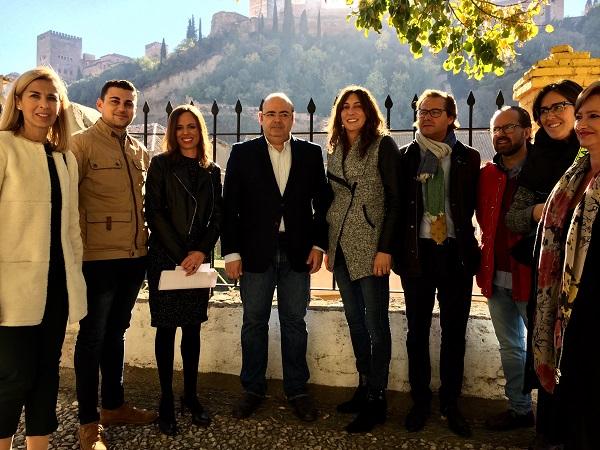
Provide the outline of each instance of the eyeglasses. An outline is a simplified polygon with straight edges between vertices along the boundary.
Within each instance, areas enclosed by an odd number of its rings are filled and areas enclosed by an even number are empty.
[[[574,106],[573,103],[567,101],[564,101],[560,102],[551,104],[549,107],[540,107],[539,109],[539,113],[540,117],[544,117],[550,113],[557,114],[559,114],[563,112],[567,106]]]
[[[424,117],[428,115],[429,115],[433,118],[439,118],[442,114],[442,113],[446,111],[445,109],[433,108],[435,109],[418,109],[417,112],[418,117]]]
[[[506,135],[510,135],[514,132],[517,127],[521,127],[521,125],[517,124],[508,124],[506,125],[492,128],[491,131],[493,135],[497,135],[501,132]]]
[[[274,119],[277,118],[285,120],[291,118],[293,113],[285,111],[277,113],[278,112],[269,111],[261,114],[263,115],[263,116],[270,119]]]

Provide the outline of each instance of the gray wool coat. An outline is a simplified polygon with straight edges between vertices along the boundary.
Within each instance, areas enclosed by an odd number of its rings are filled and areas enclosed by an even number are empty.
[[[333,200],[327,214],[327,221],[329,225],[329,245],[328,256],[330,266],[334,267],[336,252],[339,245],[343,251],[351,281],[373,275],[373,263],[377,251],[393,254],[393,239],[397,225],[398,209],[397,168],[398,148],[391,137],[385,136],[376,139],[369,148],[364,158],[360,158],[356,142],[344,160],[341,146],[336,147],[328,156],[328,173],[333,193]]]

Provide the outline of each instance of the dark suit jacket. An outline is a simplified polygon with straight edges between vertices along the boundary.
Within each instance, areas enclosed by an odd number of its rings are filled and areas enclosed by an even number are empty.
[[[291,168],[283,197],[279,191],[268,152],[266,138],[262,136],[246,142],[234,144],[228,161],[224,185],[224,204],[225,210],[223,232],[221,238],[221,254],[240,253],[244,270],[251,272],[264,272],[272,262],[277,242],[281,217],[283,217],[289,244],[287,253],[293,270],[307,271],[306,260],[313,245],[327,250],[327,225],[325,217],[329,201],[329,189],[325,175],[321,149],[318,145],[292,137],[291,144]]]
[[[451,157],[450,182],[450,190],[449,194],[451,212],[455,230],[459,256],[459,262],[467,273],[474,275],[479,268],[480,258],[479,246],[475,236],[475,230],[472,222],[477,198],[477,190],[480,168],[480,153],[475,149],[457,141],[452,150]],[[418,243],[421,220],[424,212],[422,185],[416,178],[421,159],[420,149],[418,143],[414,141],[400,149],[399,175],[401,203],[401,207],[404,212],[400,217],[398,235],[401,251],[394,259],[394,271],[402,276],[417,276],[422,275],[421,259],[419,255]]]

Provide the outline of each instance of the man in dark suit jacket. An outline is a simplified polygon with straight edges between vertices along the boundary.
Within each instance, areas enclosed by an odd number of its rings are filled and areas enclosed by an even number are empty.
[[[241,336],[242,344],[242,368],[240,377],[245,393],[232,412],[236,418],[249,417],[262,402],[266,393],[266,373],[268,354],[268,327],[274,290],[277,285],[278,308],[281,330],[284,389],[296,415],[302,420],[313,421],[318,416],[306,389],[309,373],[306,361],[307,335],[305,316],[310,297],[310,275],[320,269],[324,251],[327,247],[327,228],[325,217],[327,207],[328,188],[325,176],[321,149],[318,145],[292,137],[290,133],[294,120],[293,104],[285,94],[275,93],[266,97],[258,117],[265,136],[233,145],[226,171],[224,186],[225,223],[222,235],[222,248],[227,276],[234,280],[240,279],[240,289],[244,311]]]
[[[471,436],[471,429],[458,407],[458,399],[461,393],[464,367],[465,337],[471,302],[473,277],[479,266],[479,249],[472,220],[476,203],[480,160],[479,152],[457,140],[454,132],[457,114],[455,101],[452,96],[442,91],[426,90],[417,101],[417,131],[415,140],[401,149],[399,177],[402,209],[406,212],[401,216],[398,238],[402,253],[395,255],[395,270],[401,277],[405,297],[408,332],[406,344],[409,364],[409,380],[414,403],[405,421],[406,428],[413,432],[421,430],[428,419],[432,394],[430,389],[431,371],[429,348],[429,336],[436,291],[440,310],[441,343],[440,356],[440,409],[451,430],[461,436]]]

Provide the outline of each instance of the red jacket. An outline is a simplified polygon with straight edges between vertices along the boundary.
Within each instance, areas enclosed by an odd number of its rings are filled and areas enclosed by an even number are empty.
[[[481,250],[482,256],[480,268],[476,276],[477,283],[486,299],[491,297],[495,272],[494,262],[495,262],[494,254],[497,225],[499,220],[505,220],[501,215],[503,197],[507,182],[507,174],[497,164],[489,162],[481,170],[479,180],[476,215],[481,231]],[[512,291],[513,301],[529,301],[531,289],[531,267],[518,263],[511,255]],[[512,247],[521,239],[522,235],[508,231],[509,235],[508,248]]]

